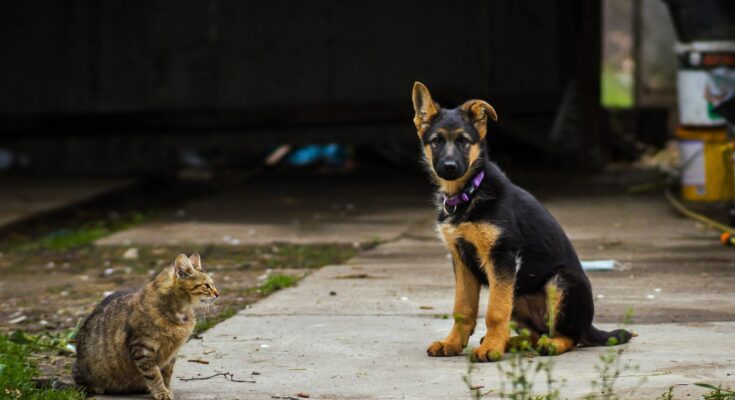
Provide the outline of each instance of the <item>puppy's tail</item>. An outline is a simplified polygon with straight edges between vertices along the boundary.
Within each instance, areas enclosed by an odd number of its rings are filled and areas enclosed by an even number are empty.
[[[629,342],[631,338],[636,335],[624,329],[617,329],[610,332],[596,329],[591,323],[581,338],[580,343],[585,346],[613,346],[623,344]]]

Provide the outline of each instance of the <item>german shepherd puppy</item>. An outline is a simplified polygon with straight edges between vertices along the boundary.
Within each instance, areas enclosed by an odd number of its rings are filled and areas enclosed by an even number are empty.
[[[526,340],[543,354],[562,354],[581,344],[589,346],[620,344],[628,342],[632,336],[627,330],[601,331],[592,325],[594,306],[591,286],[570,241],[559,224],[531,194],[512,183],[488,157],[485,140],[488,120],[498,121],[493,106],[482,100],[470,100],[453,109],[445,109],[432,99],[428,89],[417,81],[413,88],[414,121],[428,168],[438,188],[436,195],[438,209],[437,230],[452,256],[455,279],[454,325],[446,339],[431,344],[427,351],[430,356],[454,356],[462,353],[475,329],[481,284],[489,285],[490,298],[486,318],[487,333],[471,355],[474,361],[484,362],[499,360],[510,345],[510,320],[527,335]]]

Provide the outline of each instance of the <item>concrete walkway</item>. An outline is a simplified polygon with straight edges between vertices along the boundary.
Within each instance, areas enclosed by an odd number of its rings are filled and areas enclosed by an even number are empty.
[[[201,340],[191,340],[182,351],[174,373],[173,389],[178,399],[299,399],[299,393],[314,399],[451,399],[470,398],[464,379],[470,365],[465,357],[429,358],[424,351],[432,341],[445,337],[453,322],[444,316],[452,311],[453,279],[446,253],[432,231],[430,217],[417,222],[408,217],[398,238],[350,261],[347,265],[325,267],[309,276],[296,287],[279,292],[208,331]],[[735,386],[735,295],[735,253],[717,243],[715,234],[698,230],[691,221],[677,217],[659,197],[600,196],[571,198],[548,196],[544,202],[565,226],[583,259],[617,258],[621,266],[614,271],[590,273],[596,296],[597,324],[603,328],[617,327],[626,309],[632,306],[636,315],[632,329],[640,335],[627,347],[622,360],[639,368],[624,370],[619,379],[620,393],[632,399],[654,399],[672,385],[677,398],[694,398],[703,391],[691,384],[698,381]],[[607,348],[584,348],[553,358],[555,379],[563,380],[562,398],[580,398],[590,392],[590,381],[598,377],[594,367]],[[471,374],[471,384],[483,386],[483,392],[502,388],[497,365],[508,366],[506,361],[496,364],[476,364]],[[255,382],[233,382],[219,376],[211,379],[184,381],[179,378],[206,377],[218,372],[231,372],[235,379]],[[476,346],[485,329],[481,321],[469,345]],[[207,365],[186,361],[193,359],[208,360]],[[542,390],[544,378],[539,376],[537,387]],[[422,205],[406,204],[408,211]],[[549,359],[538,357],[533,362],[544,362]],[[498,397],[492,392],[483,398]]]
[[[415,223],[432,217],[432,211],[426,182],[415,178],[405,181],[399,179],[389,180],[379,176],[325,176],[300,179],[266,176],[246,184],[188,204],[173,215],[164,216],[156,221],[114,234],[99,241],[98,244],[152,244],[175,245],[231,244],[300,243],[363,243],[392,240],[405,233]]]
[[[441,318],[441,313],[451,310],[452,277],[441,249],[431,242],[401,239],[354,260],[349,265],[324,268],[306,279],[298,288],[280,292],[209,331],[202,340],[189,342],[175,372],[176,377],[206,376],[216,371],[232,372],[236,379],[253,379],[256,383],[227,382],[221,379],[184,382],[178,379],[174,385],[177,396],[183,399],[268,399],[307,393],[313,398],[338,399],[445,399],[469,398],[469,392],[461,377],[467,374],[468,364],[466,358],[428,358],[425,351],[429,343],[444,336],[451,327],[451,320]],[[654,398],[669,387],[696,382],[733,382],[735,374],[735,352],[728,350],[735,334],[735,323],[637,324],[632,327],[640,336],[630,343],[623,360],[641,368],[622,373],[619,387],[626,389],[638,386],[643,376],[649,377],[635,398]],[[586,348],[554,358],[556,378],[566,380],[564,394],[569,398],[581,397],[589,391],[589,382],[597,376],[593,366],[605,348]],[[471,382],[489,389],[501,388],[497,365],[476,365]],[[471,343],[475,346],[484,333],[481,323]],[[699,393],[694,387],[677,387],[677,393]],[[208,366],[185,361],[195,358],[211,361]],[[366,279],[348,279],[366,275]]]
[[[37,215],[74,205],[124,188],[131,185],[136,181],[128,179],[59,178],[0,175],[0,228],[6,227]]]

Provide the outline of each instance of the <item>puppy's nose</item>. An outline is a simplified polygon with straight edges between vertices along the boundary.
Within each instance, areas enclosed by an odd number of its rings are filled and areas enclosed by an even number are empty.
[[[444,162],[443,165],[444,170],[448,172],[455,172],[457,169],[457,163],[454,161],[449,160]]]

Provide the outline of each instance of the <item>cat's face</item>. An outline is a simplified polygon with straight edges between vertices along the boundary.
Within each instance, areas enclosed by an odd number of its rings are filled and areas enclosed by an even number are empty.
[[[181,253],[177,258],[174,265],[175,276],[175,280],[174,284],[180,291],[189,295],[193,304],[197,305],[200,303],[212,303],[215,299],[219,297],[219,293],[215,286],[211,277],[203,270],[199,254],[196,253],[189,257]]]

